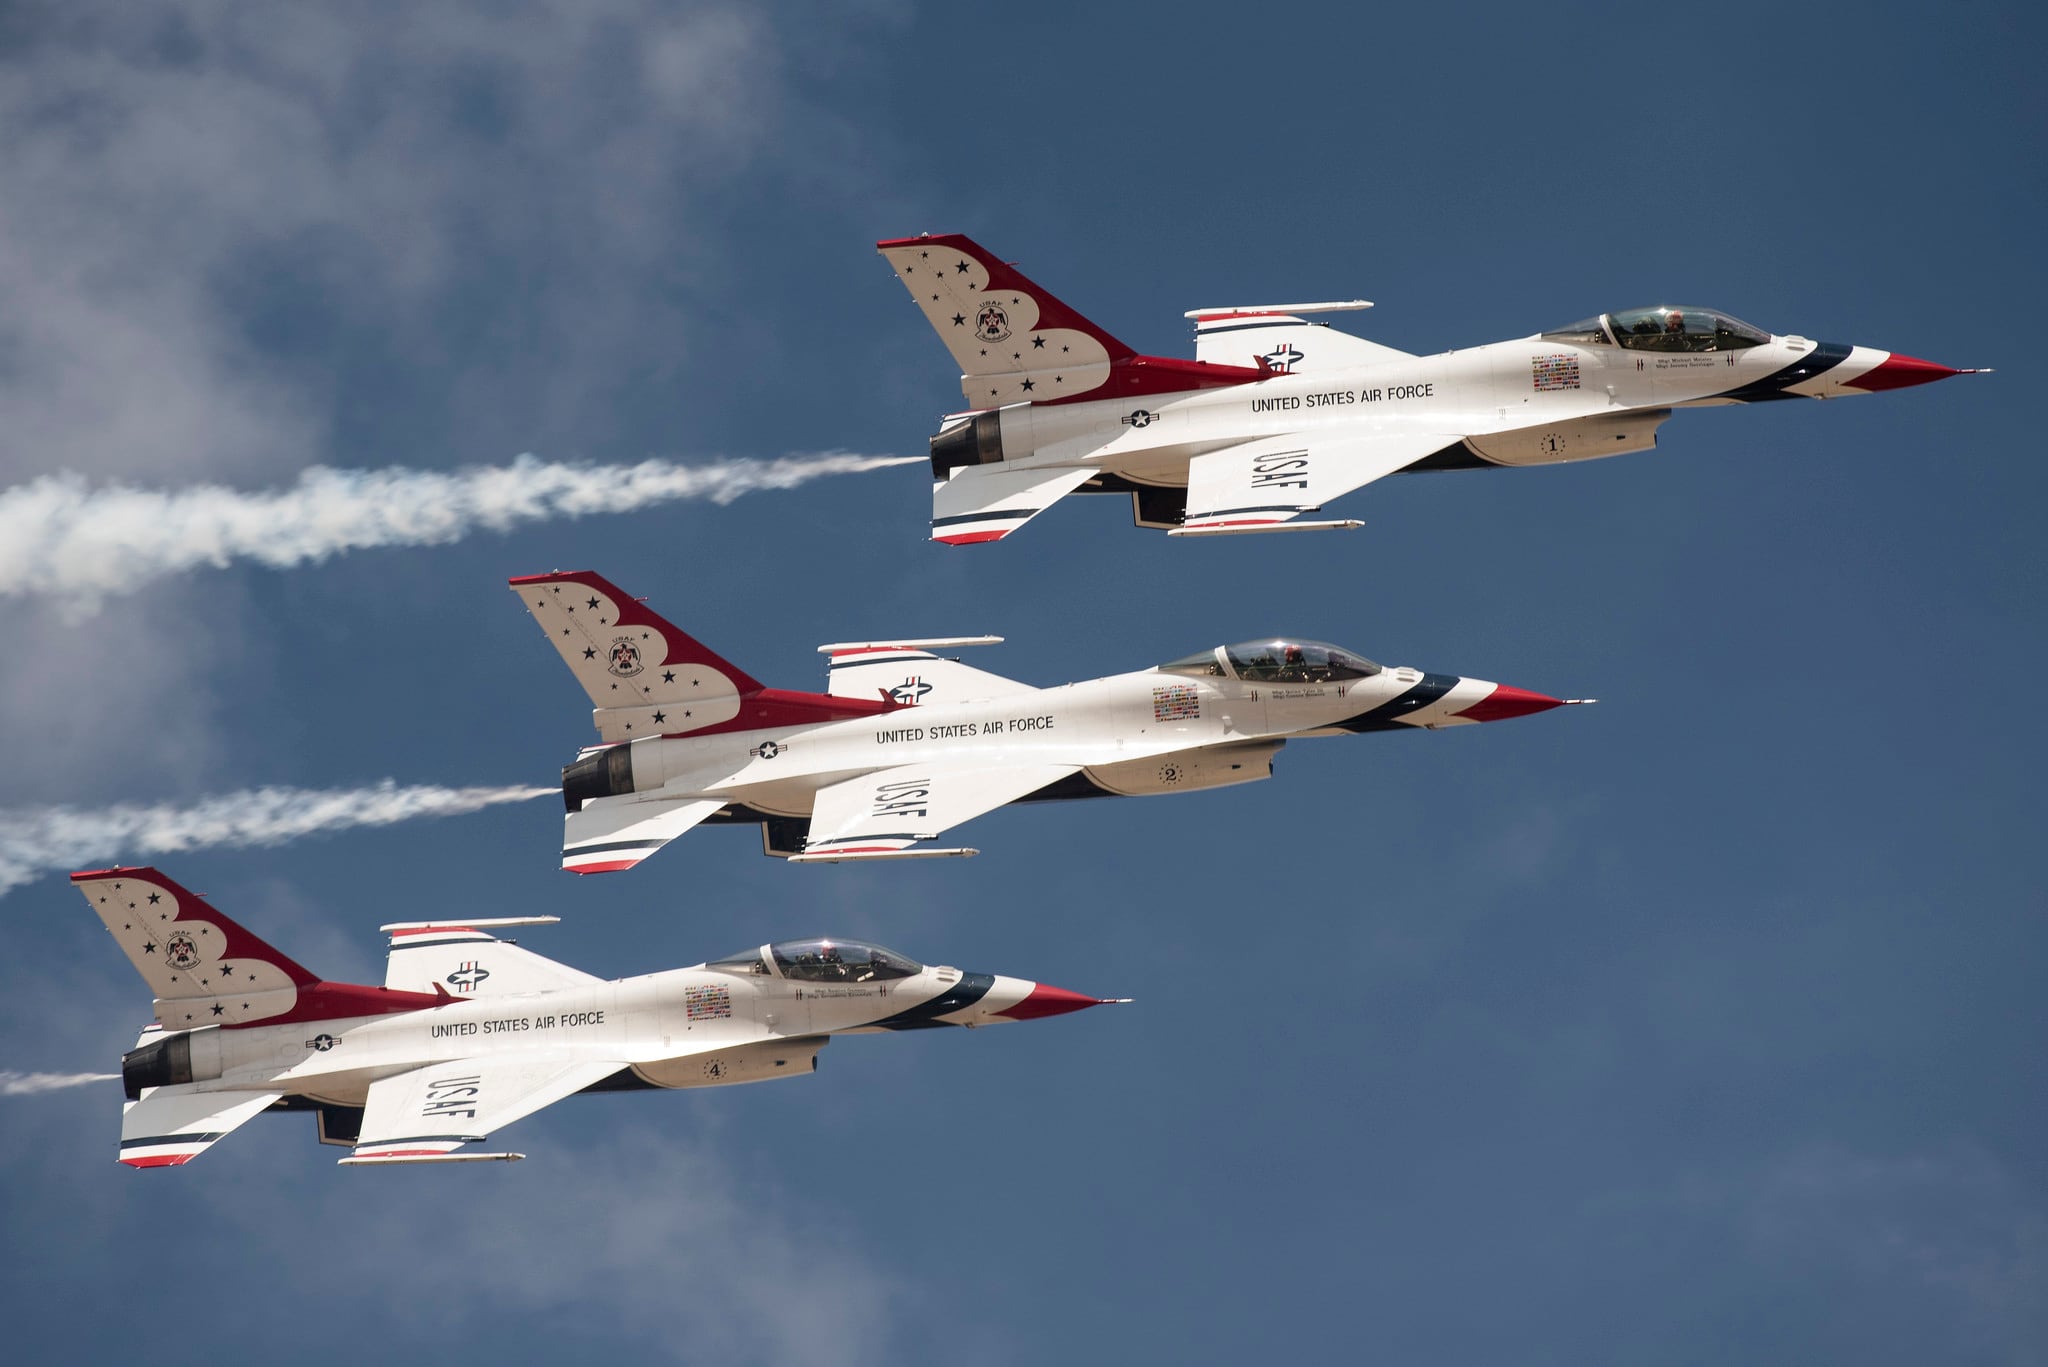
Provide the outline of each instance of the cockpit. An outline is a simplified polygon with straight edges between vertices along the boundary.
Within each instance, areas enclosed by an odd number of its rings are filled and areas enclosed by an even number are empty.
[[[1770,334],[1729,315],[1698,307],[1659,306],[1605,314],[1540,334],[1542,339],[1584,345],[1617,345],[1625,349],[1664,352],[1720,352],[1754,347],[1770,340]]]
[[[922,971],[921,964],[891,950],[863,942],[841,939],[809,939],[776,943],[705,964],[709,970],[748,976],[770,976],[771,970],[786,979],[799,982],[862,983],[906,978]]]
[[[1277,638],[1219,647],[1159,666],[1159,671],[1199,677],[1230,677],[1252,682],[1289,683],[1318,683],[1364,678],[1381,672],[1378,664],[1340,648],[1315,641]]]

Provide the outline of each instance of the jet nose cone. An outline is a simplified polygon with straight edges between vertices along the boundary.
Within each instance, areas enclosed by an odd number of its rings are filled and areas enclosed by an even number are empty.
[[[1041,983],[1035,983],[1023,1000],[994,1012],[995,1016],[1011,1020],[1028,1020],[1059,1015],[1103,1004],[1110,1004],[1116,999],[1101,999]]]
[[[1846,387],[1872,392],[1880,392],[1909,387],[1976,371],[1957,369],[1913,357],[1892,353],[1876,366],[1862,374],[1843,382]]]
[[[1503,684],[1496,684],[1492,692],[1459,712],[1458,717],[1463,721],[1488,722],[1530,715],[1566,705],[1566,700]]]

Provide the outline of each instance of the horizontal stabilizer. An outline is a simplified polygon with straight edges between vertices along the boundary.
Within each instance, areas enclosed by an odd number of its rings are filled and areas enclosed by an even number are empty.
[[[630,868],[727,805],[723,799],[684,796],[675,798],[610,797],[586,800],[580,810],[566,815],[562,867],[576,873],[602,873]]]
[[[999,464],[960,467],[947,479],[933,484],[932,540],[954,545],[971,544],[1002,539],[1098,473],[1085,467],[1050,467],[1014,469]]]
[[[183,1165],[284,1096],[283,1091],[195,1091],[188,1087],[158,1087],[147,1090],[140,1100],[125,1102],[121,1130],[119,1162],[132,1167],[146,1168]]]

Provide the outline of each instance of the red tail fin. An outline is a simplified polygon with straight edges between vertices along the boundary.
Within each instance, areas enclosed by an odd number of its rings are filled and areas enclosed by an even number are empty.
[[[150,866],[74,872],[71,878],[152,990],[162,1024],[174,1030],[211,1024],[229,1026],[380,1014],[435,1005],[434,996],[362,985],[325,982],[184,887]]]

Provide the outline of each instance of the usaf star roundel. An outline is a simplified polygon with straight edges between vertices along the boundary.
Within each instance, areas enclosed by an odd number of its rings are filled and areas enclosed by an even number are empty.
[[[183,932],[175,932],[165,941],[165,960],[171,966],[185,971],[195,967],[202,961],[198,946],[192,936]]]
[[[1008,339],[1011,335],[1007,312],[999,305],[991,303],[983,306],[976,316],[976,332],[983,341],[998,342]]]
[[[630,678],[643,671],[643,666],[640,648],[629,637],[615,638],[610,648],[607,668],[609,672],[618,677]]]

